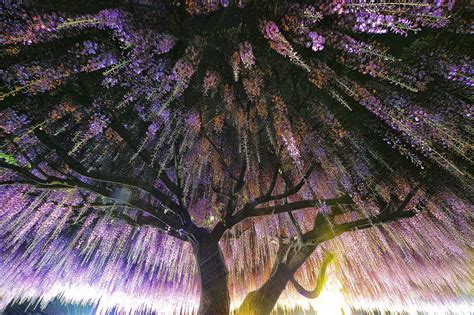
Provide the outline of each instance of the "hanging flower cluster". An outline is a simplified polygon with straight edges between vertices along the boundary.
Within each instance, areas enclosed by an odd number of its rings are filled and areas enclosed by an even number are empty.
[[[290,43],[286,39],[280,31],[277,25],[274,22],[265,20],[260,23],[259,27],[261,32],[265,38],[269,40],[270,47],[278,53],[283,56],[289,58],[292,62],[306,70],[309,71],[308,67],[300,58],[294,50]]]

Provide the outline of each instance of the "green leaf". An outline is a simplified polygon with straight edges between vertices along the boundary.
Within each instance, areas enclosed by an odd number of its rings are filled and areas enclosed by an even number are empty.
[[[6,163],[11,164],[9,165],[19,166],[18,162],[13,155],[8,154],[0,151],[0,159],[4,160]]]

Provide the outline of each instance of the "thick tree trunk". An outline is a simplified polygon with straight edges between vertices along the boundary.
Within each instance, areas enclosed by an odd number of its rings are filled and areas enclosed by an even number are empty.
[[[263,315],[270,314],[282,292],[285,290],[286,286],[295,272],[311,254],[318,245],[314,245],[296,250],[290,250],[286,256],[286,262],[282,262],[282,258],[288,249],[287,247],[280,248],[279,251],[277,261],[273,266],[271,275],[263,285],[258,289],[249,293],[242,303],[237,312],[238,315]]]
[[[198,312],[199,315],[228,315],[230,308],[230,300],[228,288],[228,273],[223,256],[217,240],[206,236],[199,239],[199,242],[194,249],[200,277],[200,304]]]
[[[284,264],[279,264],[274,270],[274,271],[267,281],[258,289],[249,293],[241,304],[237,313],[239,315],[259,315],[270,314],[276,303],[280,295],[283,291],[289,281],[292,274],[288,269],[288,267]]]
[[[316,216],[313,230],[306,232],[303,236],[303,242],[305,246],[299,247],[296,239],[287,245],[281,244],[277,253],[277,257],[272,269],[272,272],[268,280],[258,289],[249,293],[246,297],[237,311],[237,315],[263,315],[270,314],[274,307],[279,297],[294,274],[306,260],[314,251],[318,245],[342,233],[342,231],[334,231],[325,216],[321,214]]]

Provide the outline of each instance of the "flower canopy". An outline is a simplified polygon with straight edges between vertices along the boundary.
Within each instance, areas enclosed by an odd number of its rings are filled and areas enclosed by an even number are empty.
[[[45,306],[56,297],[65,302],[94,304],[98,312],[191,313],[198,311],[203,277],[198,272],[196,240],[202,231],[216,233],[228,272],[228,285],[232,310],[237,310],[247,294],[267,282],[280,258],[281,245],[314,236],[319,218],[327,218],[330,237],[318,240],[302,265],[293,276],[305,288],[315,285],[322,261],[329,251],[336,259],[328,266],[326,286],[317,300],[304,299],[290,283],[277,300],[277,308],[313,308],[327,315],[352,309],[469,312],[472,307],[472,132],[473,108],[472,9],[468,1],[440,0],[375,1],[357,0],[307,1],[196,0],[108,1],[77,3],[73,1],[26,1],[22,4],[5,0],[0,5],[0,311],[11,303],[26,300]]]

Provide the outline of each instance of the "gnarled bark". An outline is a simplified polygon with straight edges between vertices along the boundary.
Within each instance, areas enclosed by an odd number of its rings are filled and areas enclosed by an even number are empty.
[[[316,249],[316,245],[302,247],[298,247],[298,242],[295,240],[288,245],[279,247],[277,258],[273,266],[271,275],[265,283],[258,289],[249,293],[242,303],[237,312],[238,315],[261,315],[270,314],[276,303],[279,297],[296,271],[312,253]]]
[[[228,288],[228,271],[221,251],[217,240],[205,234],[198,239],[198,243],[194,247],[194,252],[198,266],[198,270],[200,278],[200,304],[198,312],[199,315],[228,315],[230,310],[230,298]]]
[[[290,272],[286,264],[279,263],[274,267],[274,271],[267,281],[258,289],[249,293],[244,300],[238,310],[237,315],[259,315],[270,314],[281,293],[285,288],[291,276]]]
[[[335,224],[332,218],[319,213],[315,219],[313,229],[303,234],[301,240],[295,239],[288,244],[280,247],[269,279],[258,289],[249,293],[244,300],[237,313],[239,315],[261,315],[270,314],[279,297],[296,271],[312,253],[319,244],[336,237],[346,232],[369,228],[381,224],[404,218],[410,218],[417,214],[416,209],[404,210],[415,195],[418,188],[414,187],[411,192],[407,194],[403,200],[398,200],[398,198],[393,198],[383,210],[377,215],[357,220],[339,224]],[[296,283],[297,285],[296,289],[305,296],[312,298],[318,295],[321,288],[316,287],[312,292],[306,290]],[[325,260],[322,267],[322,273],[326,268],[329,260]]]

